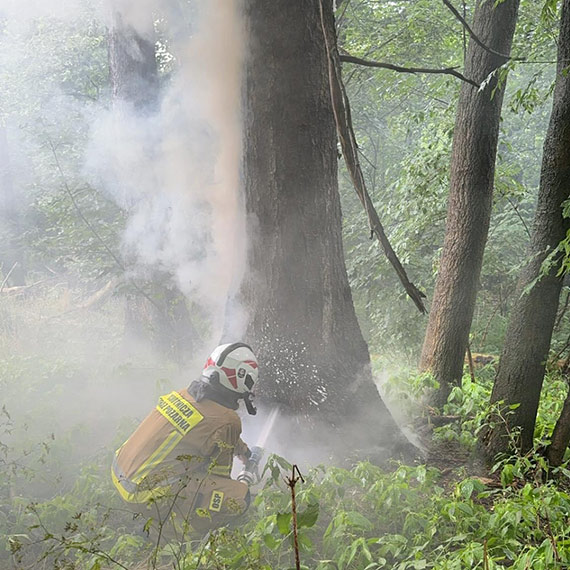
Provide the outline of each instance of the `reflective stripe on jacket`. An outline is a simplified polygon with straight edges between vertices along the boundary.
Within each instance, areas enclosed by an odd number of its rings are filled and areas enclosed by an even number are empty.
[[[197,403],[185,389],[161,397],[157,405],[116,453],[112,468],[112,480],[123,499],[130,502],[143,503],[167,493],[174,482],[186,480],[194,473],[212,474],[229,478],[234,454],[244,454],[248,447],[240,440],[241,422],[236,412],[208,399]]]

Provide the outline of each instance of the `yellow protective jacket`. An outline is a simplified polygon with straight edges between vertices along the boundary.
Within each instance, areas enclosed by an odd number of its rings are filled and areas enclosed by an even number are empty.
[[[229,479],[234,455],[245,455],[249,449],[241,439],[241,421],[236,412],[210,400],[195,401],[185,388],[161,397],[157,405],[143,421],[132,435],[116,452],[112,468],[112,479],[122,498],[131,503],[145,503],[173,491],[177,493],[184,487],[186,497],[203,487],[206,479],[212,488],[235,488],[240,497],[246,495],[248,486]],[[215,502],[213,493],[208,490],[208,503]]]

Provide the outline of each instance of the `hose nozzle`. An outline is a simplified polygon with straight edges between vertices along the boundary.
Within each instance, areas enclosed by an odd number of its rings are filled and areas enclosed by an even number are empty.
[[[264,449],[258,446],[251,447],[251,454],[246,463],[243,470],[241,471],[237,477],[238,481],[245,483],[250,486],[259,481],[258,469],[264,453]]]

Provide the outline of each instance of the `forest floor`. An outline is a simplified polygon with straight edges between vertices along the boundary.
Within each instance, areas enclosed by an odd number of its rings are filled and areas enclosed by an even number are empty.
[[[291,494],[283,479],[290,473],[290,465],[281,457],[269,455],[264,480],[239,528],[218,530],[200,544],[182,544],[153,554],[153,545],[141,534],[141,524],[116,496],[108,472],[113,454],[147,411],[146,403],[182,381],[177,370],[154,361],[149,354],[121,360],[116,354],[123,323],[119,306],[113,300],[96,312],[68,312],[70,292],[63,286],[49,289],[50,299],[31,297],[4,304],[0,345],[0,388],[3,398],[0,420],[0,567],[13,569],[58,567],[82,570],[168,568],[179,570],[286,570],[293,566]],[[570,470],[566,464],[552,474],[539,454],[506,457],[488,471],[476,458],[476,436],[484,421],[494,370],[490,365],[480,370],[475,383],[466,374],[461,388],[454,389],[438,420],[422,415],[422,399],[429,384],[412,370],[403,370],[387,382],[387,393],[408,418],[422,418],[410,424],[429,451],[421,464],[407,465],[394,462],[386,469],[362,461],[346,469],[321,463],[305,471],[297,493],[301,563],[312,570],[422,570],[495,569],[542,570],[570,567],[570,494]],[[567,387],[564,379],[554,373],[546,378],[536,432],[537,441],[545,441],[560,413]]]

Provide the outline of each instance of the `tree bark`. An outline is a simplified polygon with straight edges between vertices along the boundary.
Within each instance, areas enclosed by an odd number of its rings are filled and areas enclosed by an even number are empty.
[[[557,275],[561,260],[560,256],[553,260],[547,271],[542,275],[542,266],[545,259],[558,245],[570,228],[570,220],[562,216],[562,205],[570,196],[570,78],[566,70],[570,64],[570,0],[563,0],[558,55],[557,75],[551,115],[543,150],[540,186],[528,261],[520,276],[517,288],[517,299],[511,313],[500,363],[491,398],[492,403],[502,403],[501,408],[520,403],[516,409],[509,410],[503,421],[494,422],[494,428],[485,433],[482,439],[487,456],[491,460],[498,452],[507,451],[509,444],[508,432],[520,432],[520,439],[516,443],[524,453],[532,447],[535,422],[550,344],[558,306],[563,277]]]
[[[319,419],[326,423],[323,446],[335,447],[338,453],[359,450],[364,455],[407,443],[380,397],[372,379],[368,349],[357,322],[346,272],[341,232],[341,214],[338,190],[336,135],[329,90],[327,60],[320,21],[319,0],[272,0],[245,0],[246,36],[249,42],[246,68],[244,134],[244,175],[246,210],[250,241],[247,269],[241,291],[241,299],[250,316],[246,336],[257,352],[262,367],[259,398],[306,419],[299,423],[299,437],[314,442],[318,435],[311,428]],[[327,18],[333,18],[331,0],[324,1]]]
[[[137,110],[143,112],[152,110],[157,105],[159,82],[155,51],[152,16],[149,12],[147,25],[149,36],[144,37],[129,25],[124,23],[121,13],[121,0],[116,0],[116,5],[113,10],[112,17],[113,26],[109,35],[109,62],[113,99],[125,101],[134,105]]]
[[[496,73],[481,91],[466,83],[462,84],[454,130],[446,233],[420,363],[420,370],[432,372],[441,385],[434,397],[434,404],[441,405],[446,401],[452,386],[461,383],[464,357],[468,341],[491,214],[495,164],[501,111],[505,82],[499,83]],[[479,1],[475,11],[473,27],[477,37],[495,52],[509,56],[518,12],[519,0],[506,0],[500,3]],[[465,75],[478,83],[485,81],[489,74],[506,62],[505,58],[490,52],[471,39],[468,47]]]

